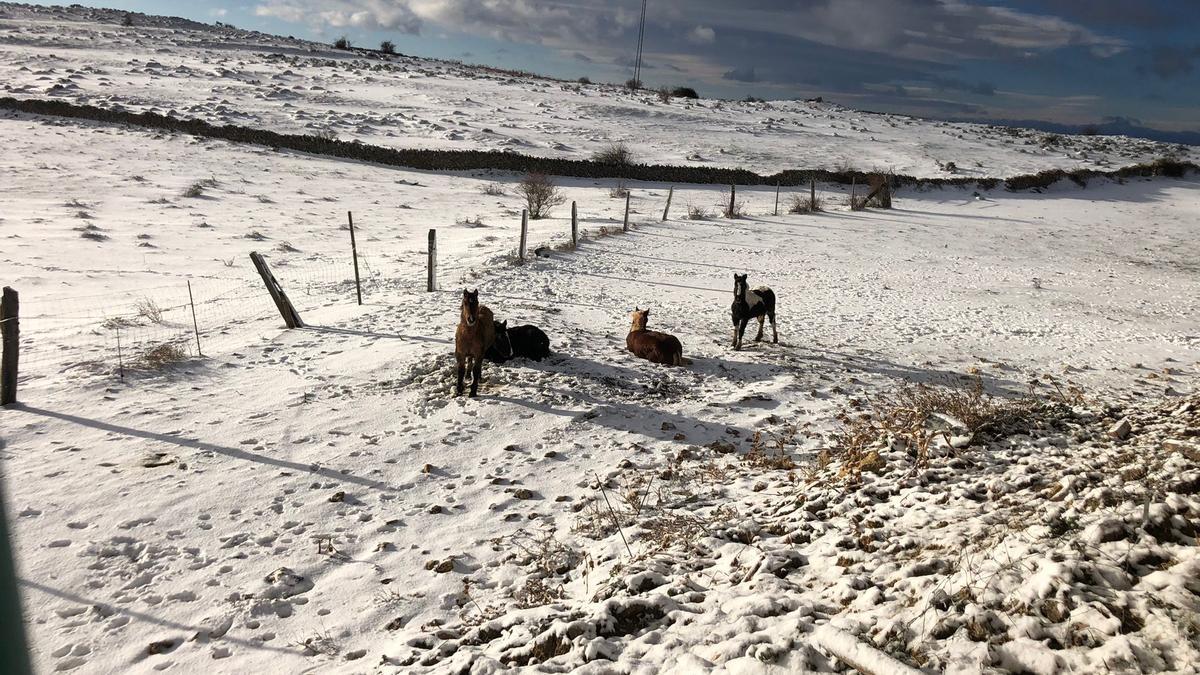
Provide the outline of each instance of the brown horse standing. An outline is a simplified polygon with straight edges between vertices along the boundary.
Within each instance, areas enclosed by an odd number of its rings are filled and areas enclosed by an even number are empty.
[[[657,363],[678,366],[686,365],[688,361],[682,357],[682,346],[680,342],[675,336],[660,332],[647,330],[649,310],[636,309],[631,315],[632,325],[627,337],[627,349],[639,357]]]
[[[455,354],[457,365],[456,395],[462,395],[464,390],[464,377],[469,361],[472,372],[470,396],[476,397],[480,380],[484,354],[495,340],[495,331],[493,313],[485,306],[480,305],[478,299],[478,290],[469,291],[464,288],[460,314],[460,318],[455,337]]]

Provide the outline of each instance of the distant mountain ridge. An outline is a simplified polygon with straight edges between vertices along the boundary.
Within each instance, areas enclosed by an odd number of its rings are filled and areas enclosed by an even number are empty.
[[[1142,138],[1160,142],[1200,146],[1200,131],[1166,131],[1143,126],[1138,120],[1124,117],[1110,117],[1099,123],[1071,125],[1040,120],[1021,119],[1017,120],[1005,119],[985,120],[961,118],[950,121],[988,124],[1024,128],[1029,128],[1047,132],[1069,135],[1079,135],[1095,131],[1097,135],[1125,136],[1133,138]]]

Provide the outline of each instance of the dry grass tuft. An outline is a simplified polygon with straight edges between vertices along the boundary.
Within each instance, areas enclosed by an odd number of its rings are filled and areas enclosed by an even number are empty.
[[[139,315],[154,324],[160,324],[164,323],[163,309],[151,298],[146,297],[136,302],[135,307]]]
[[[866,410],[844,411],[837,416],[842,425],[834,434],[835,450],[843,464],[842,475],[856,481],[864,471],[882,468],[879,451],[887,447],[903,449],[915,459],[917,467],[928,466],[930,447],[940,438],[951,449],[965,448],[982,435],[1000,436],[1027,430],[1039,418],[1062,406],[1057,402],[1048,402],[1029,395],[1014,399],[998,399],[986,393],[981,378],[975,375],[969,387],[960,387],[904,384],[878,398],[865,401]],[[862,402],[852,402],[858,408]]]
[[[135,365],[148,370],[162,370],[170,366],[188,359],[188,353],[180,346],[169,343],[162,343],[143,352],[137,359]]]
[[[771,432],[756,431],[752,439],[752,449],[741,459],[746,463],[755,468],[765,470],[780,470],[789,471],[794,470],[797,466],[788,453],[786,448],[790,445],[794,445],[798,431],[795,427],[789,426],[779,433]]]

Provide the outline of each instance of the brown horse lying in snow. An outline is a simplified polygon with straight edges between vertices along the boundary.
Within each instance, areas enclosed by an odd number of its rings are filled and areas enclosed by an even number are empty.
[[[478,290],[470,291],[464,289],[460,313],[460,318],[455,337],[455,355],[457,363],[457,372],[456,395],[462,395],[464,388],[464,377],[469,361],[472,372],[470,396],[476,397],[481,376],[482,365],[485,353],[495,340],[494,318],[492,311],[478,302]]]
[[[660,332],[647,330],[649,310],[636,309],[631,315],[632,325],[627,337],[627,348],[634,354],[639,357],[656,363],[679,366],[685,365],[690,362],[682,357],[682,346],[680,342],[675,336]]]

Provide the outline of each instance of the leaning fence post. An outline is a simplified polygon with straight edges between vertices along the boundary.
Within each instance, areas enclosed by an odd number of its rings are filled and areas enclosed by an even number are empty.
[[[626,194],[626,199],[624,216],[623,227],[623,231],[627,232],[629,228],[629,221],[630,205],[631,193],[627,191]]]
[[[524,261],[526,256],[527,235],[528,223],[528,211],[523,208],[522,215],[518,254],[519,261]]]
[[[668,197],[666,203],[663,214],[662,219],[665,223],[668,219],[669,212],[673,195],[673,185],[669,189]]]
[[[774,216],[779,216],[779,205],[780,189],[780,185],[779,181],[777,181],[775,197]]]
[[[198,329],[194,299],[190,279],[187,282],[189,297],[189,304],[190,304],[197,347],[197,356],[203,356],[201,349],[200,335]]]
[[[303,327],[304,325],[291,303],[282,287],[271,272],[264,258],[258,252],[251,252],[250,257],[263,280],[272,299],[289,329]]]
[[[0,357],[0,405],[6,406],[16,403],[17,391],[19,356],[19,293],[11,287],[4,287],[0,301],[0,333],[2,333],[2,357]]]
[[[731,184],[730,199],[729,204],[725,216],[727,218],[733,218],[735,214],[736,186]]]
[[[813,211],[817,211],[817,203],[815,193],[815,177],[811,179],[810,188],[810,209]]]
[[[356,246],[355,233],[352,212],[347,211],[350,235],[351,240],[357,298],[358,305],[362,306],[362,296],[358,260]]]
[[[430,229],[428,235],[428,251],[427,274],[427,292],[433,292],[437,289],[436,274],[437,256],[436,229]]]
[[[571,243],[573,247],[577,245],[578,241],[578,222],[576,201],[572,201],[571,210]]]

